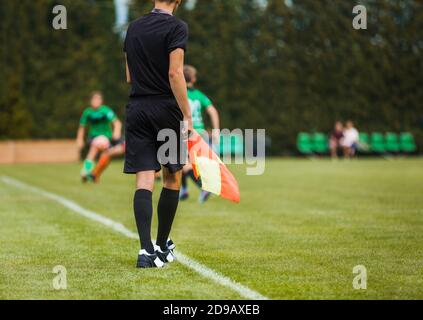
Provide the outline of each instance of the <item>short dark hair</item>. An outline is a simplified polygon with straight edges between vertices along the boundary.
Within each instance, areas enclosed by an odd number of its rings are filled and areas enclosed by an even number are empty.
[[[183,70],[186,81],[186,82],[190,83],[192,82],[194,77],[196,77],[197,73],[197,72],[196,68],[190,65],[185,65]]]
[[[99,96],[103,98],[103,93],[99,90],[94,90],[96,91],[92,91],[90,95],[90,98],[94,98],[93,97],[98,95]]]

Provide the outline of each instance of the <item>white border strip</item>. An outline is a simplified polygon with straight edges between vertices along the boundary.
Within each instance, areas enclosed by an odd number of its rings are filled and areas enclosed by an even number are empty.
[[[120,233],[125,236],[132,239],[139,239],[137,234],[131,231],[121,224],[103,216],[97,213],[84,208],[74,202],[56,194],[49,192],[43,190],[6,176],[1,176],[0,180],[6,184],[20,189],[27,190],[56,202],[80,215],[109,227],[115,231]],[[268,298],[253,290],[245,286],[234,281],[228,277],[224,276],[178,251],[177,253],[178,261],[184,265],[192,269],[202,276],[211,280],[218,284],[229,288],[236,292],[246,299],[259,300],[268,300]]]

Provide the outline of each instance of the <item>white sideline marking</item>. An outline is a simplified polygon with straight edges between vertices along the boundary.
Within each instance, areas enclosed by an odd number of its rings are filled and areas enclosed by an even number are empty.
[[[128,229],[120,223],[116,222],[97,213],[84,208],[79,205],[75,202],[58,195],[30,185],[9,177],[3,176],[0,178],[4,183],[21,189],[27,190],[45,197],[58,203],[80,215],[109,227],[129,238],[138,240],[138,235]],[[224,276],[191,258],[177,251],[177,261],[192,269],[204,277],[212,280],[221,285],[229,288],[238,293],[245,298],[255,300],[268,300],[268,298],[255,291]]]

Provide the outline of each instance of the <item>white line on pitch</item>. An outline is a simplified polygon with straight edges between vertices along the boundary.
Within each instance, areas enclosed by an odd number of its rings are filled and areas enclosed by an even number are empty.
[[[0,178],[4,183],[21,189],[27,190],[54,201],[82,216],[107,226],[131,239],[138,239],[138,235],[128,229],[123,225],[99,214],[90,210],[84,208],[75,202],[58,195],[30,185],[9,177],[4,176]],[[238,293],[244,298],[256,300],[267,300],[268,298],[253,290],[245,286],[234,281],[228,277],[224,276],[178,251],[177,253],[178,261],[184,265],[192,269],[204,277],[208,278],[221,285],[229,288]]]

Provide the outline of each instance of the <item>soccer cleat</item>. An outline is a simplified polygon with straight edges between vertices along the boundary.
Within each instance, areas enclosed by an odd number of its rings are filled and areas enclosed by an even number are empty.
[[[169,238],[166,244],[168,249],[173,251],[176,247],[176,246],[172,240],[170,239]]]
[[[81,171],[80,173],[81,177],[81,181],[84,183],[91,182],[95,179],[94,178],[91,172],[89,171],[84,167]]]
[[[81,170],[81,177],[83,182],[85,182],[89,181],[90,177],[89,177],[91,174],[94,168],[94,162],[88,159],[84,161],[83,166]]]
[[[180,193],[179,198],[181,201],[187,200],[189,197],[189,192],[188,194],[187,190],[181,189]]]
[[[159,246],[155,246],[157,247],[155,248],[157,257],[164,263],[170,263],[175,261],[176,259],[172,251],[169,248],[163,252]]]
[[[99,183],[100,179],[99,176],[98,176],[94,174],[91,174],[87,177],[89,177],[89,181],[91,181],[95,183]]]
[[[83,168],[80,173],[81,181],[84,183],[88,182],[88,172]]]
[[[84,183],[92,182],[96,182],[95,179],[95,178],[92,174],[88,174],[86,175],[81,175],[81,181]]]
[[[145,250],[144,249],[139,252],[139,254],[137,262],[137,268],[161,268],[165,265],[164,264],[161,259],[156,255],[158,254],[150,254]]]
[[[206,191],[201,191],[201,192],[199,200],[200,203],[204,203],[208,200],[211,195],[211,193]]]

